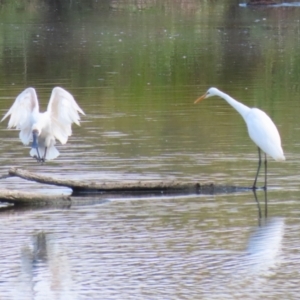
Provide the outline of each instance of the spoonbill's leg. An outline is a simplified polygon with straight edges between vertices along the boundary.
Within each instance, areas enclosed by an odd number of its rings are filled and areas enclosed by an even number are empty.
[[[37,130],[33,130],[32,135],[33,133],[33,141],[31,146],[34,150],[35,148],[37,152],[37,157],[35,156],[33,157],[37,159],[37,162],[40,162],[41,161],[41,157],[38,149],[38,132]]]
[[[42,159],[42,162],[45,162],[46,158],[47,151],[47,147],[45,147],[45,150],[44,155]]]
[[[32,158],[34,158],[38,161],[36,162],[40,162],[42,160],[39,152],[38,147],[33,147],[31,148],[35,148],[37,152],[37,157],[36,155]]]

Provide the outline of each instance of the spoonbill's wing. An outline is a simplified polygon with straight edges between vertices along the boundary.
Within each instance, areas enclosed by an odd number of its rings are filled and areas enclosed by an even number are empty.
[[[39,106],[37,97],[35,89],[30,87],[26,89],[20,94],[18,96],[13,104],[9,110],[2,119],[1,122],[9,116],[11,117],[8,123],[8,128],[15,128],[20,130],[19,136],[22,142],[26,145],[28,144],[31,137],[31,128],[34,115],[38,114],[39,110]]]
[[[52,92],[49,102],[47,110],[49,114],[51,121],[52,134],[63,144],[67,143],[68,138],[72,133],[71,127],[72,123],[76,123],[80,127],[80,118],[79,113],[86,115],[78,105],[71,94],[67,91],[60,87],[55,87]]]

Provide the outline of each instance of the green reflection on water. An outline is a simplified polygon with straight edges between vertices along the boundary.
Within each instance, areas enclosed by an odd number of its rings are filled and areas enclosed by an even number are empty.
[[[237,1],[193,1],[139,2],[144,5],[134,7],[133,3],[109,1],[99,4],[92,2],[85,6],[77,4],[52,8],[47,2],[33,2],[20,8],[17,4],[2,4],[0,14],[0,86],[0,108],[6,111],[15,96],[28,86],[35,86],[42,101],[42,108],[46,106],[52,86],[60,85],[71,91],[89,117],[85,136],[104,134],[100,141],[108,153],[116,153],[123,158],[138,155],[147,157],[183,153],[191,154],[206,153],[226,157],[231,154],[250,153],[256,156],[256,149],[247,136],[245,125],[239,115],[220,99],[212,99],[195,106],[192,101],[210,86],[216,86],[248,105],[262,108],[274,119],[283,137],[283,144],[286,152],[294,153],[294,141],[297,134],[294,130],[298,126],[299,105],[297,100],[299,71],[299,25],[297,8],[272,9],[268,8],[260,9],[239,7]],[[110,132],[119,132],[121,137],[112,140]],[[188,157],[183,157],[180,163],[184,164]],[[75,129],[81,134],[86,129]],[[93,127],[94,133],[89,132],[89,126]]]

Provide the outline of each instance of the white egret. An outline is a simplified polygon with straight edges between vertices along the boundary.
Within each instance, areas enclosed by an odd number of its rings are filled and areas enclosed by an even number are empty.
[[[266,154],[270,155],[273,159],[277,161],[281,161],[286,160],[281,146],[281,139],[278,131],[275,125],[269,116],[263,111],[257,108],[250,108],[234,99],[227,94],[221,91],[216,88],[210,88],[204,95],[197,99],[194,103],[197,103],[202,100],[214,96],[218,96],[222,98],[240,113],[246,123],[248,130],[249,135],[253,142],[258,146],[258,150],[259,158],[258,167],[255,179],[253,185],[253,189],[256,189],[256,184],[261,165],[261,149],[265,154],[265,184],[264,188],[267,189],[267,159]]]
[[[65,144],[72,133],[71,124],[75,123],[80,126],[79,122],[80,118],[79,113],[85,115],[72,96],[69,92],[60,87],[55,87],[52,91],[46,112],[42,113],[39,112],[39,105],[35,88],[29,87],[19,94],[12,106],[2,119],[1,122],[9,116],[8,128],[15,128],[20,130],[19,136],[24,145],[28,145],[32,136],[32,144],[30,154],[32,157],[36,158],[38,162],[55,159],[59,155],[59,151],[55,148],[55,139],[59,140],[61,144]]]

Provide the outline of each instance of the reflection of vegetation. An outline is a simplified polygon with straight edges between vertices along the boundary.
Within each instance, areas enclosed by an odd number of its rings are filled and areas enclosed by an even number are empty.
[[[195,19],[204,10],[209,9],[207,3],[199,7],[196,2],[175,1],[176,6],[186,10],[177,10],[167,0],[162,10],[167,12],[166,18],[160,18],[162,4],[154,1],[147,1],[155,5],[148,15],[125,13],[107,10],[108,6],[93,7],[94,11],[88,10],[82,11],[79,4],[68,9],[62,0],[53,2],[54,9],[45,2],[30,1],[28,5],[20,13],[19,2],[12,2],[8,5],[2,5],[2,12],[1,19],[4,23],[1,27],[3,66],[5,73],[2,75],[4,82],[17,81],[27,84],[31,81],[31,73],[34,77],[38,72],[40,80],[44,77],[53,79],[67,77],[72,79],[74,85],[102,85],[131,86],[141,91],[151,85],[162,85],[191,80],[190,69],[200,65],[195,60],[195,49],[201,49],[207,32],[201,32],[201,28],[193,28]],[[177,28],[176,21],[181,18],[187,18],[188,23]],[[70,65],[76,72],[70,75]],[[19,73],[19,79],[14,75]],[[136,1],[137,6],[142,2]]]
[[[157,1],[141,0],[122,1],[116,0],[111,0],[109,4],[111,8],[120,10],[137,11],[151,8],[155,5]]]
[[[34,85],[45,103],[53,85],[61,85],[72,91],[83,107],[82,101],[87,100],[92,107],[92,112],[95,132],[121,132],[127,135],[114,144],[111,137],[102,137],[104,153],[118,153],[120,157],[143,153],[149,156],[173,152],[172,144],[185,139],[198,145],[221,152],[227,147],[234,148],[233,152],[240,152],[240,144],[245,142],[243,150],[253,153],[252,142],[245,138],[246,130],[240,117],[217,98],[197,107],[183,105],[192,103],[197,95],[214,85],[250,106],[255,105],[269,112],[278,124],[283,124],[288,106],[281,106],[282,100],[289,101],[292,92],[295,97],[299,89],[298,81],[300,70],[298,10],[290,8],[282,9],[252,9],[237,7],[232,0],[198,0],[130,1],[130,9],[123,9],[125,1],[109,1],[51,1],[32,0],[27,1],[7,1],[0,5],[0,79],[1,85],[0,98],[15,97],[25,86]],[[148,131],[156,148],[149,147],[148,137],[138,135]],[[224,137],[224,144],[212,145],[220,135],[221,130]],[[201,125],[208,124],[199,130],[194,127],[201,117]],[[1,109],[8,108],[7,102],[1,101]],[[298,118],[297,110],[290,118]],[[228,125],[229,115],[233,122]],[[231,141],[240,137],[240,142]],[[98,117],[104,115],[104,121]],[[212,112],[216,105],[218,110]]]
[[[1,6],[0,47],[2,59],[2,69],[0,75],[5,82],[15,81],[25,84],[31,81],[31,75],[40,74],[40,80],[44,77],[60,78],[69,77],[75,85],[100,85],[130,86],[141,92],[151,85],[211,83],[222,77],[225,82],[228,78],[228,69],[232,70],[230,75],[232,81],[239,80],[242,70],[251,69],[255,72],[254,66],[267,65],[265,71],[274,73],[274,68],[283,69],[278,67],[277,53],[273,51],[276,40],[272,38],[272,34],[278,34],[278,42],[296,49],[293,39],[297,24],[285,28],[279,23],[281,19],[287,19],[298,12],[285,9],[284,15],[280,15],[278,10],[266,10],[256,11],[244,9],[241,20],[235,21],[252,23],[251,27],[230,28],[232,17],[238,9],[229,5],[231,1],[216,1],[212,4],[206,1],[187,1],[183,0],[171,1],[141,0],[113,1],[84,1],[84,6],[82,1],[27,1],[4,1]],[[289,62],[294,61],[292,72],[298,72],[296,67],[298,58],[297,50],[293,53],[289,52]],[[111,6],[115,8],[134,7],[128,11],[108,10]],[[262,74],[253,74],[253,80],[261,80]],[[209,25],[213,17],[214,27]],[[139,11],[146,7],[152,10]],[[78,72],[71,72],[70,66]],[[19,72],[19,79],[14,75]],[[140,13],[130,13],[135,10]],[[213,61],[214,67],[209,67]],[[261,16],[257,23],[254,21]],[[264,16],[267,21],[263,21]]]
[[[290,9],[264,9],[258,10],[241,8],[231,5],[231,1],[188,1],[183,0],[147,1],[143,0],[113,1],[32,1],[2,1],[0,13],[1,22],[0,27],[0,79],[3,84],[13,84],[25,86],[32,84],[59,84],[77,87],[84,86],[110,88],[105,91],[111,95],[123,93],[125,86],[132,99],[140,99],[144,96],[155,97],[155,90],[165,86],[188,86],[200,84],[206,88],[211,85],[222,82],[228,93],[235,94],[230,91],[230,84],[241,82],[247,85],[262,82],[267,86],[268,99],[279,99],[283,95],[278,93],[279,85],[273,90],[274,82],[284,83],[299,77],[300,69],[298,49],[298,22],[283,23],[282,20],[297,19],[298,10]],[[257,90],[257,99],[264,99],[262,90]],[[173,98],[181,99],[185,95],[174,93]],[[127,10],[109,8],[123,8],[127,5],[131,9]],[[244,79],[244,73],[253,75]]]

